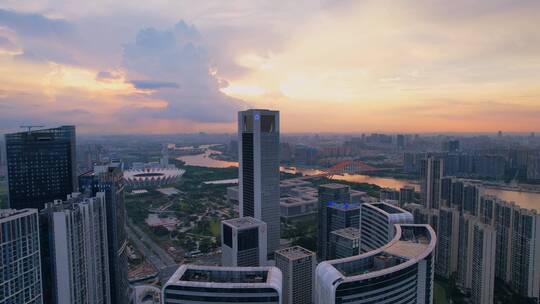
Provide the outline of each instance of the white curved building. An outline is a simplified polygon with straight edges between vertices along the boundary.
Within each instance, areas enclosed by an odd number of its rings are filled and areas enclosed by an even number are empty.
[[[185,170],[177,168],[170,167],[168,168],[159,168],[137,169],[129,170],[124,172],[124,179],[127,187],[134,188],[143,188],[152,187],[150,188],[159,187],[165,185],[171,184],[179,180],[185,172]]]
[[[164,286],[162,293],[163,304],[172,304],[187,303],[191,304],[202,303],[221,303],[225,304],[240,303],[261,303],[282,304],[282,273],[277,267],[226,267],[208,266],[182,265],[178,269]]]
[[[434,259],[433,254],[436,242],[436,236],[434,230],[428,225],[404,224],[396,224],[394,237],[389,243],[382,247],[357,256],[322,262],[316,267],[315,282],[315,299],[317,304],[362,303],[393,304],[433,304]]]
[[[391,241],[395,234],[394,229],[394,224],[401,224],[414,223],[414,216],[409,212],[386,202],[378,202],[376,203],[366,203],[361,205],[360,230],[361,252],[367,252],[381,247]]]

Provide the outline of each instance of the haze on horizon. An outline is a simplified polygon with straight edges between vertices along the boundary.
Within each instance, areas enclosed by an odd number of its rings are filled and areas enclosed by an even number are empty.
[[[496,0],[469,1],[311,0],[289,1],[249,0],[223,1],[142,1],[40,1],[0,0],[0,133],[19,130],[18,125],[38,124],[48,125],[75,124],[79,132],[112,134],[139,133],[235,132],[236,111],[250,107],[279,109],[283,132],[467,132],[527,132],[540,130],[540,2],[535,0],[510,1]]]

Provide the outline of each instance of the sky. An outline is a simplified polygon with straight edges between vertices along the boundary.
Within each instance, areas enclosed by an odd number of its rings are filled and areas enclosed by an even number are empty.
[[[235,132],[237,111],[249,108],[280,109],[282,132],[497,132],[540,131],[540,0],[464,0],[445,1],[427,0],[233,0],[175,1],[153,0],[79,1],[57,0],[0,0],[0,133],[18,130],[20,125],[76,125],[78,132],[106,134],[150,133]]]

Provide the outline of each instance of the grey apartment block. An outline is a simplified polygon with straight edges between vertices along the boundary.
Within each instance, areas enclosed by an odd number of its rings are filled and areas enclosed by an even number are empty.
[[[39,304],[43,303],[42,290],[42,281],[40,265],[39,227],[38,220],[38,214],[36,209],[23,209],[19,210],[9,209],[0,209],[0,304],[9,304],[13,303],[22,304]]]
[[[280,152],[280,141],[279,112],[275,111],[256,109],[238,112],[239,161],[239,208],[241,217],[253,217],[264,221],[268,227],[267,247],[270,254],[279,248],[280,237],[280,174],[279,170]]]
[[[277,251],[275,256],[276,260],[276,267],[281,270],[283,277],[283,304],[309,304],[313,303],[313,292],[314,272],[316,265],[316,254],[299,246],[295,246]]]
[[[267,257],[267,225],[263,221],[250,217],[239,218],[222,221],[221,229],[222,247],[222,265],[232,267],[252,267],[265,266]]]
[[[337,259],[344,258],[357,255],[360,253],[360,230],[352,227],[348,227],[340,230],[332,231],[330,235],[330,259]]]

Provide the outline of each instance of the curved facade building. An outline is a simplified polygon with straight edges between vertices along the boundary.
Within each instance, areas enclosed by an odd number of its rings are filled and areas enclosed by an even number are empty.
[[[169,280],[163,288],[162,298],[164,304],[173,304],[219,303],[261,303],[282,304],[282,273],[277,267],[227,267],[182,265]]]
[[[382,247],[392,240],[395,233],[394,228],[394,224],[401,224],[414,223],[414,216],[409,212],[400,208],[385,202],[379,202],[377,203],[368,203],[362,204],[360,225],[361,243],[361,252],[367,252]]]
[[[394,238],[384,246],[361,255],[342,259],[326,261],[319,264],[316,269],[315,280],[315,298],[317,304],[364,303],[391,304],[429,304],[433,303],[434,252],[436,237],[434,230],[428,225],[398,224],[395,228]]]

